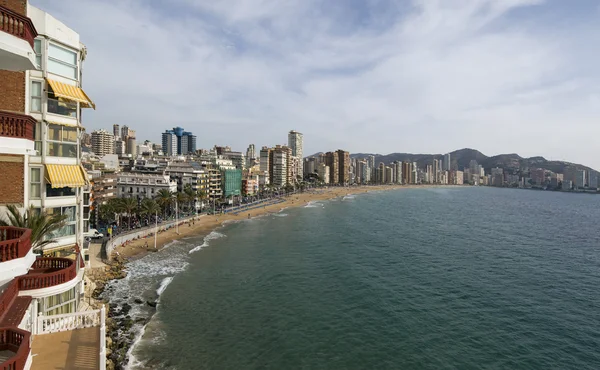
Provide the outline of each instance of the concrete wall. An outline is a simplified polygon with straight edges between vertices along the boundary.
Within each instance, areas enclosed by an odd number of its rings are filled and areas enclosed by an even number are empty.
[[[113,251],[117,250],[117,247],[126,242],[139,238],[147,236],[154,233],[155,229],[152,225],[152,227],[145,228],[125,234],[118,235],[118,236],[108,241],[106,245],[106,251],[109,259],[113,258],[111,255]],[[158,231],[164,230],[171,227],[175,227],[176,221],[171,221],[169,222],[164,222],[158,225]],[[180,219],[179,222],[182,223],[192,220],[195,216]],[[153,240],[148,240],[148,244],[153,246]]]

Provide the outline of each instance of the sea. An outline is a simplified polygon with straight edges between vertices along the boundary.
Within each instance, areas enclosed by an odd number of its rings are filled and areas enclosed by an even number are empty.
[[[225,225],[206,236],[192,237],[171,243],[167,248],[129,263],[126,279],[113,281],[105,293],[114,305],[132,305],[129,315],[137,322],[130,328],[134,343],[129,352],[129,369],[528,369],[600,369],[600,196],[486,187],[438,187],[363,193],[317,202],[271,215]],[[158,302],[154,309],[146,301]]]

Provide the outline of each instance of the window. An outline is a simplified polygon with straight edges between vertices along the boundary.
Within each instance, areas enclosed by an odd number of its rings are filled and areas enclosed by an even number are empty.
[[[39,199],[41,195],[41,168],[37,167],[33,167],[35,168],[30,168],[30,198],[33,199]]]
[[[40,39],[35,39],[34,42],[34,51],[36,55],[36,64],[39,70],[40,69],[42,68],[42,40]]]
[[[32,112],[41,113],[42,95],[42,82],[40,81],[32,81],[31,84],[31,98],[30,111]]]
[[[38,155],[41,155],[42,149],[42,132],[41,127],[42,123],[37,121],[34,127],[34,148],[38,153]]]
[[[77,103],[69,100],[60,99],[55,96],[53,91],[49,85],[48,90],[47,109],[48,113],[50,113],[77,118]]]
[[[50,42],[48,50],[48,64],[47,68],[49,72],[69,78],[73,79],[77,79],[77,53],[51,43]]]
[[[77,136],[78,132],[76,127],[48,124],[47,155],[51,156],[77,158]]]
[[[51,215],[57,214],[68,215],[65,221],[66,225],[60,229],[55,231],[48,236],[51,238],[58,238],[62,237],[75,235],[76,229],[76,206],[71,206],[67,207],[46,208],[46,214]]]
[[[52,188],[51,184],[46,184],[46,196],[49,197],[57,197],[74,196],[76,195],[75,188],[66,187],[60,188]]]

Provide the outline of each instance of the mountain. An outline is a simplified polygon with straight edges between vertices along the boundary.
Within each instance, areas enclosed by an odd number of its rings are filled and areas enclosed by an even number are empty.
[[[542,168],[557,173],[564,173],[567,168],[573,168],[587,170],[592,170],[588,166],[562,161],[549,161],[544,158],[539,156],[528,158],[524,158],[515,153],[507,154],[502,154],[489,157],[477,150],[468,148],[464,148],[450,153],[452,164],[459,169],[468,168],[471,160],[475,160],[489,172],[490,168],[498,167],[510,172],[527,171],[531,168]],[[423,154],[401,153],[393,153],[384,155],[363,153],[350,154],[352,158],[364,158],[370,155],[375,155],[375,160],[376,164],[383,162],[387,164],[397,161],[402,161],[417,162],[418,167],[423,168],[427,165],[432,163],[434,159],[442,159],[444,154]]]

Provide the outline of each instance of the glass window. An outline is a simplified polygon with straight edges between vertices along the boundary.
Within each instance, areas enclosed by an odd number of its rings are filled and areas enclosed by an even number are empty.
[[[77,139],[78,131],[76,127],[72,127],[52,124],[48,125],[47,155],[51,156],[77,158]]]
[[[49,215],[60,214],[67,215],[66,225],[60,229],[53,232],[49,237],[52,238],[58,238],[62,237],[75,235],[76,227],[76,206],[69,206],[71,207],[66,207],[46,208],[46,213]]]
[[[48,87],[47,111],[50,113],[77,118],[77,103],[72,101],[60,98],[57,98],[51,88],[52,87]]]
[[[35,167],[34,168],[30,168],[30,198],[35,199],[39,199],[41,195],[41,168]]]
[[[34,148],[38,153],[38,155],[41,155],[42,147],[42,132],[41,127],[42,123],[37,121],[34,127]]]
[[[34,51],[36,55],[36,63],[38,68],[41,69],[42,67],[42,40],[40,39],[35,39],[34,42]]]
[[[59,197],[70,196],[74,196],[76,195],[75,188],[66,187],[60,188],[52,188],[51,184],[46,184],[46,196],[49,197]]]
[[[42,85],[41,81],[32,81],[31,86],[31,105],[30,109],[32,113],[33,112],[41,113],[41,107],[42,101],[41,103],[42,95]]]
[[[48,49],[48,71],[68,78],[77,79],[77,53],[66,49],[51,43]]]

